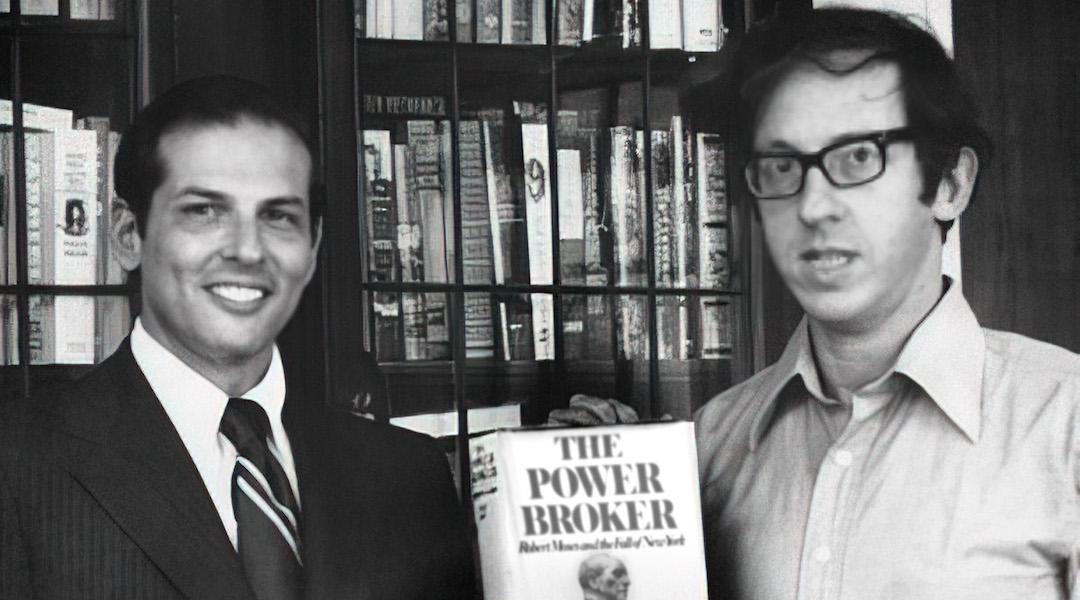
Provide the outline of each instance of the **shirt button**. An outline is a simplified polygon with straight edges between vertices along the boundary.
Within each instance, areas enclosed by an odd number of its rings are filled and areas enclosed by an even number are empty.
[[[853,461],[853,453],[844,449],[839,449],[833,455],[833,459],[835,463],[842,467],[847,467],[851,465]]]
[[[825,563],[832,559],[831,550],[826,546],[819,546],[813,551],[812,556],[814,560],[820,563]]]

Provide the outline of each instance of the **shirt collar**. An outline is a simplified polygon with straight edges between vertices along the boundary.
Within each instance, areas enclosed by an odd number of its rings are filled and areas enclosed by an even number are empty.
[[[210,450],[217,445],[220,421],[228,401],[228,395],[173,354],[150,335],[142,325],[141,318],[137,318],[131,334],[131,348],[136,361],[189,451]],[[285,396],[285,376],[276,344],[273,348],[271,363],[265,375],[253,388],[240,395],[257,403],[267,412],[275,439],[281,439],[281,417]]]
[[[917,327],[904,346],[892,370],[866,387],[879,386],[894,373],[901,373],[919,385],[957,427],[973,442],[978,442],[981,429],[981,406],[985,344],[984,335],[973,312],[963,296],[959,286],[946,277],[947,291],[938,303]],[[810,339],[807,318],[803,317],[780,358],[763,381],[758,396],[758,411],[752,420],[750,446],[752,452],[766,434],[775,414],[781,393],[798,375],[807,392],[818,401],[831,402],[823,394]]]

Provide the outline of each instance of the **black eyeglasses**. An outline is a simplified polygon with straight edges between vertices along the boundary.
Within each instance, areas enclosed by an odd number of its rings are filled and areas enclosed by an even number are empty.
[[[884,173],[886,164],[886,147],[893,142],[911,140],[914,136],[909,127],[902,127],[851,137],[825,147],[815,153],[779,152],[762,152],[752,154],[745,168],[745,175],[751,193],[759,200],[784,199],[798,194],[804,186],[806,173],[810,167],[817,166],[832,185],[839,188],[847,188],[865,184],[878,178]]]

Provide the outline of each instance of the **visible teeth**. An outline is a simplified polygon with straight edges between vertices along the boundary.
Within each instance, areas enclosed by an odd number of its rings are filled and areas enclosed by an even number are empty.
[[[238,286],[239,285],[216,285],[211,288],[212,293],[233,301],[240,302],[247,302],[259,299],[265,295],[263,290],[255,288]]]
[[[822,253],[810,260],[811,264],[817,268],[827,269],[830,268],[835,268],[850,262],[851,258],[849,255],[842,253]]]

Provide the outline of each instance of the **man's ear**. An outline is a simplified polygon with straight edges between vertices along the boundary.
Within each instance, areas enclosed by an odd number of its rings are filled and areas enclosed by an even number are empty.
[[[959,217],[969,204],[973,191],[978,171],[978,159],[974,150],[968,147],[963,147],[960,151],[956,165],[951,171],[944,176],[939,184],[931,209],[936,220],[940,222],[952,221]]]
[[[111,242],[112,248],[122,268],[126,271],[133,271],[141,265],[141,245],[142,241],[136,223],[136,217],[126,202],[121,199],[115,199],[112,214]]]

